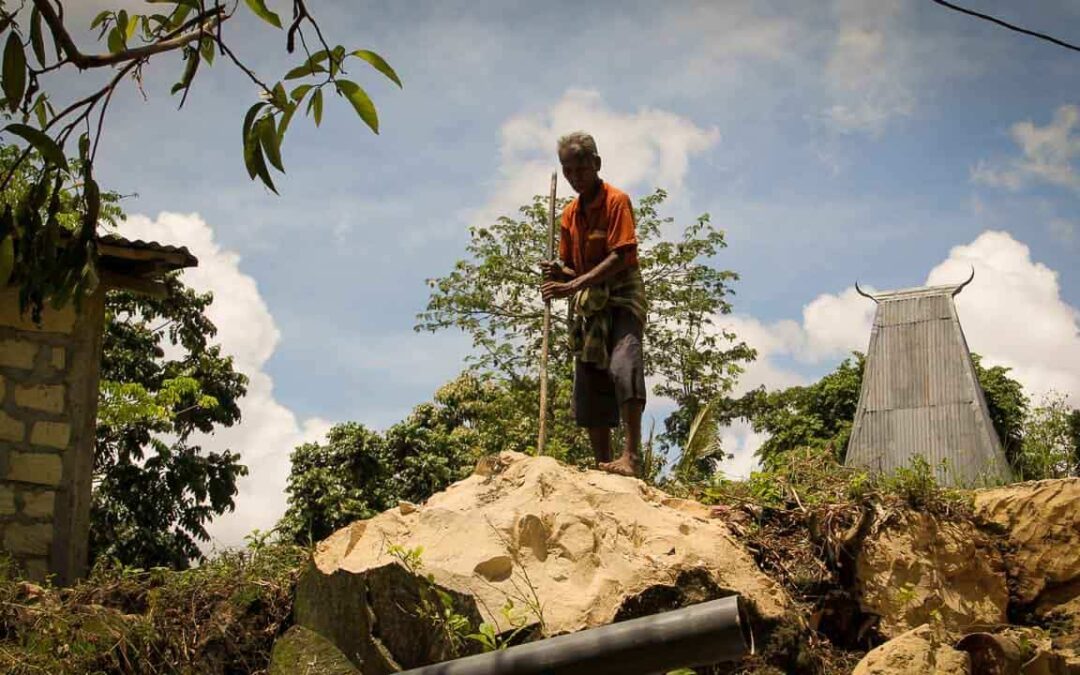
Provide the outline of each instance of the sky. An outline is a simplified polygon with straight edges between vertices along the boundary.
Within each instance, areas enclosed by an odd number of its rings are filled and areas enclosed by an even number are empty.
[[[470,344],[461,334],[417,334],[412,328],[429,295],[424,279],[444,275],[464,253],[469,225],[485,225],[547,191],[557,136],[581,128],[595,135],[605,165],[601,176],[637,199],[661,186],[671,194],[664,211],[682,225],[707,212],[729,243],[709,264],[738,272],[732,314],[715,318],[760,352],[737,389],[810,383],[868,344],[874,307],[853,285],[880,290],[961,281],[975,268],[975,279],[956,300],[968,344],[991,365],[1007,365],[1037,401],[1054,390],[1080,404],[1080,55],[921,0],[646,2],[357,2],[309,0],[330,43],[375,50],[398,71],[402,90],[359,61],[349,71],[375,100],[381,132],[373,135],[342,100],[328,100],[321,128],[297,115],[283,147],[286,175],[274,174],[280,197],[247,178],[241,155],[241,119],[258,94],[241,73],[221,60],[201,71],[182,111],[168,91],[182,67],[174,54],[146,68],[143,93],[129,83],[112,101],[96,166],[101,185],[128,195],[122,234],[190,247],[201,265],[184,273],[187,284],[216,294],[210,314],[219,329],[218,340],[251,380],[241,423],[203,440],[206,447],[238,450],[252,471],[240,484],[236,510],[211,524],[214,546],[236,545],[252,528],[269,529],[284,510],[288,455],[298,443],[319,439],[335,422],[356,421],[380,430],[392,425],[462,369]],[[284,52],[284,35],[241,8],[225,34],[248,64],[271,82],[300,61]],[[1072,0],[968,1],[966,6],[1080,43],[1080,5]],[[736,456],[721,467],[728,475],[747,476],[762,438],[742,423],[723,431],[724,446]],[[102,7],[149,7],[135,0],[84,0],[68,10],[70,24],[85,26]],[[60,73],[50,85],[73,98],[97,80]],[[652,399],[645,413],[660,422],[669,404]],[[95,48],[89,31],[76,36],[87,50]],[[267,0],[268,6],[286,15],[285,0]]]

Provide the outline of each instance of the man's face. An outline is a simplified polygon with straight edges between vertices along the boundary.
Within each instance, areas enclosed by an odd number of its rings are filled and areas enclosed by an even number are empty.
[[[600,160],[583,153],[564,152],[559,155],[564,176],[574,190],[579,194],[586,192],[596,185],[598,181],[598,172],[600,168]]]

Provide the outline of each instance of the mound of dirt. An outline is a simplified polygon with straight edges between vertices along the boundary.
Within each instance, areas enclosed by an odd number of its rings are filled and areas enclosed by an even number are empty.
[[[999,531],[1009,543],[1006,563],[1014,583],[1013,593],[1017,603],[1031,607],[1039,617],[1057,614],[1072,620],[1074,630],[1080,631],[1080,549],[1080,479],[1072,478],[1023,483],[977,492],[975,500],[976,516]]]
[[[854,669],[853,675],[964,675],[971,675],[970,661],[967,654],[955,649],[940,638],[929,626],[924,624],[909,631],[870,651]]]
[[[967,631],[983,625],[1005,623],[1009,598],[1004,564],[999,553],[989,540],[967,520],[947,521],[928,513],[905,511],[888,516],[864,539],[856,561],[856,583],[863,611],[881,617],[877,627],[882,636],[893,638],[922,624],[931,622],[955,631]]]
[[[482,620],[505,632],[510,626],[503,610],[509,600],[520,619],[535,624],[542,635],[562,634],[736,593],[745,599],[758,626],[778,623],[789,603],[781,587],[763,574],[721,520],[710,518],[707,507],[671,498],[638,480],[565,466],[553,459],[506,452],[481,464],[475,474],[418,506],[407,504],[340,530],[319,545],[312,567],[303,574],[297,587],[296,621],[330,639],[368,675],[392,671],[396,666],[413,667],[448,657],[446,640],[415,614],[423,581],[407,569],[429,576],[458,614],[477,626]]]

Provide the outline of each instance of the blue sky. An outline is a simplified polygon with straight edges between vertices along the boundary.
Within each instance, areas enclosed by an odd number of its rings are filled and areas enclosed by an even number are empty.
[[[411,328],[428,295],[423,279],[444,274],[463,253],[468,227],[507,213],[547,188],[556,136],[580,127],[596,135],[608,178],[636,198],[661,186],[671,193],[668,212],[682,224],[705,211],[727,234],[729,246],[713,263],[738,272],[734,316],[722,319],[762,352],[742,386],[804,382],[831,369],[849,348],[865,348],[872,308],[850,288],[856,279],[880,289],[949,281],[976,265],[977,279],[958,301],[971,347],[1017,370],[1033,391],[1064,390],[1080,402],[1080,264],[1080,55],[920,1],[526,3],[522,2],[361,3],[311,0],[330,42],[376,50],[394,66],[405,84],[401,90],[358,61],[351,71],[378,106],[382,133],[373,136],[341,100],[329,101],[322,129],[298,117],[289,130],[277,197],[247,178],[240,154],[240,122],[257,93],[238,71],[221,62],[201,73],[182,112],[167,92],[181,69],[176,57],[146,69],[146,100],[130,85],[115,98],[99,157],[99,181],[128,194],[129,233],[191,246],[203,263],[190,282],[216,291],[222,342],[257,379],[242,427],[217,437],[261,467],[242,488],[238,513],[214,532],[229,544],[247,527],[264,527],[280,509],[288,452],[299,439],[317,437],[331,422],[353,420],[384,429],[460,370],[468,345],[459,335],[416,335]],[[971,2],[970,7],[1080,42],[1080,4],[1066,0]],[[241,54],[269,80],[298,62],[284,53],[284,35],[243,12],[227,30]],[[739,457],[728,471],[746,473],[758,436],[739,427],[724,438]],[[72,11],[84,23],[101,7],[146,5],[94,0]],[[88,85],[68,76],[56,85],[74,94]],[[286,2],[267,0],[284,15]]]

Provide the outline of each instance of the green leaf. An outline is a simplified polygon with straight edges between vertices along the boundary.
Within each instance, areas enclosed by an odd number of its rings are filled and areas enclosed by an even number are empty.
[[[271,103],[278,109],[283,110],[289,106],[289,99],[281,82],[277,82],[274,86],[271,93],[272,94]]]
[[[375,107],[373,103],[366,93],[360,86],[353,82],[348,80],[337,80],[335,84],[339,92],[345,95],[361,118],[373,131],[374,133],[378,134],[378,119]]]
[[[281,30],[282,26],[279,16],[267,8],[264,0],[244,0],[248,7],[258,16],[268,23]]]
[[[5,48],[3,64],[3,90],[10,108],[13,112],[17,110],[25,90],[26,82],[26,60],[22,44],[17,34],[13,30],[9,35]]]
[[[173,4],[183,6],[193,10],[199,10],[200,8],[198,0],[146,0],[147,3],[156,4]]]
[[[125,47],[123,34],[118,27],[114,27],[110,31],[108,35],[107,43],[110,53],[117,53],[123,51]]]
[[[289,106],[282,115],[277,128],[278,145],[282,144],[287,129],[295,112],[298,107],[298,103],[294,103]]]
[[[317,89],[309,101],[307,108],[306,113],[313,116],[317,127],[321,124],[323,105],[322,89]]]
[[[283,79],[288,80],[295,79],[311,75],[317,73],[323,73],[327,72],[325,68],[317,64],[305,64],[292,69],[287,72]]]
[[[45,127],[48,121],[47,116],[47,109],[48,105],[47,96],[45,93],[40,93],[36,99],[33,107],[33,111],[41,128]]]
[[[269,104],[265,102],[259,102],[250,107],[244,118],[242,129],[242,136],[244,151],[245,164],[250,178],[254,179],[257,174],[255,167],[251,140],[253,123],[257,115],[262,108]]]
[[[41,25],[41,15],[36,5],[32,11],[30,22],[30,37],[33,51],[39,64],[44,67],[46,59],[44,41]]]
[[[298,104],[312,87],[314,86],[309,84],[302,84],[293,89],[290,95],[291,99]]]
[[[189,46],[184,49],[186,63],[184,72],[180,81],[173,86],[171,90],[171,94],[175,94],[179,91],[189,89],[198,68],[201,59],[198,49]]]
[[[90,143],[89,134],[85,132],[80,135],[78,143],[80,158],[85,161],[89,157]]]
[[[279,144],[279,138],[275,126],[274,120],[272,116],[268,115],[263,117],[256,122],[256,127],[265,156],[273,167],[284,173],[284,169],[281,160]]]
[[[175,29],[183,25],[187,18],[187,17],[192,10],[198,10],[198,5],[193,6],[186,3],[181,3],[176,7],[171,16],[170,25],[170,29]]]
[[[403,86],[398,76],[394,70],[381,56],[374,52],[367,50],[355,50],[350,54],[367,62],[377,70],[399,86],[399,88]]]
[[[93,29],[104,23],[112,14],[112,11],[108,10],[104,10],[99,13],[92,21],[89,28]],[[147,0],[150,1],[156,1],[154,0]]]
[[[215,55],[215,41],[211,38],[203,38],[200,48],[202,59],[206,61],[208,65],[212,66]]]
[[[14,238],[9,234],[0,241],[0,288],[6,287],[14,269],[15,258],[14,253]]]
[[[143,17],[139,15],[133,15],[129,20],[126,26],[125,37],[126,41],[130,41],[138,29],[139,24],[143,19]]]
[[[120,10],[117,15],[117,27],[126,39],[130,35],[129,26],[129,17],[126,10]]]
[[[60,146],[51,138],[40,130],[27,125],[14,123],[5,127],[4,131],[20,136],[36,149],[46,161],[60,167],[64,170],[68,169],[67,161]]]

